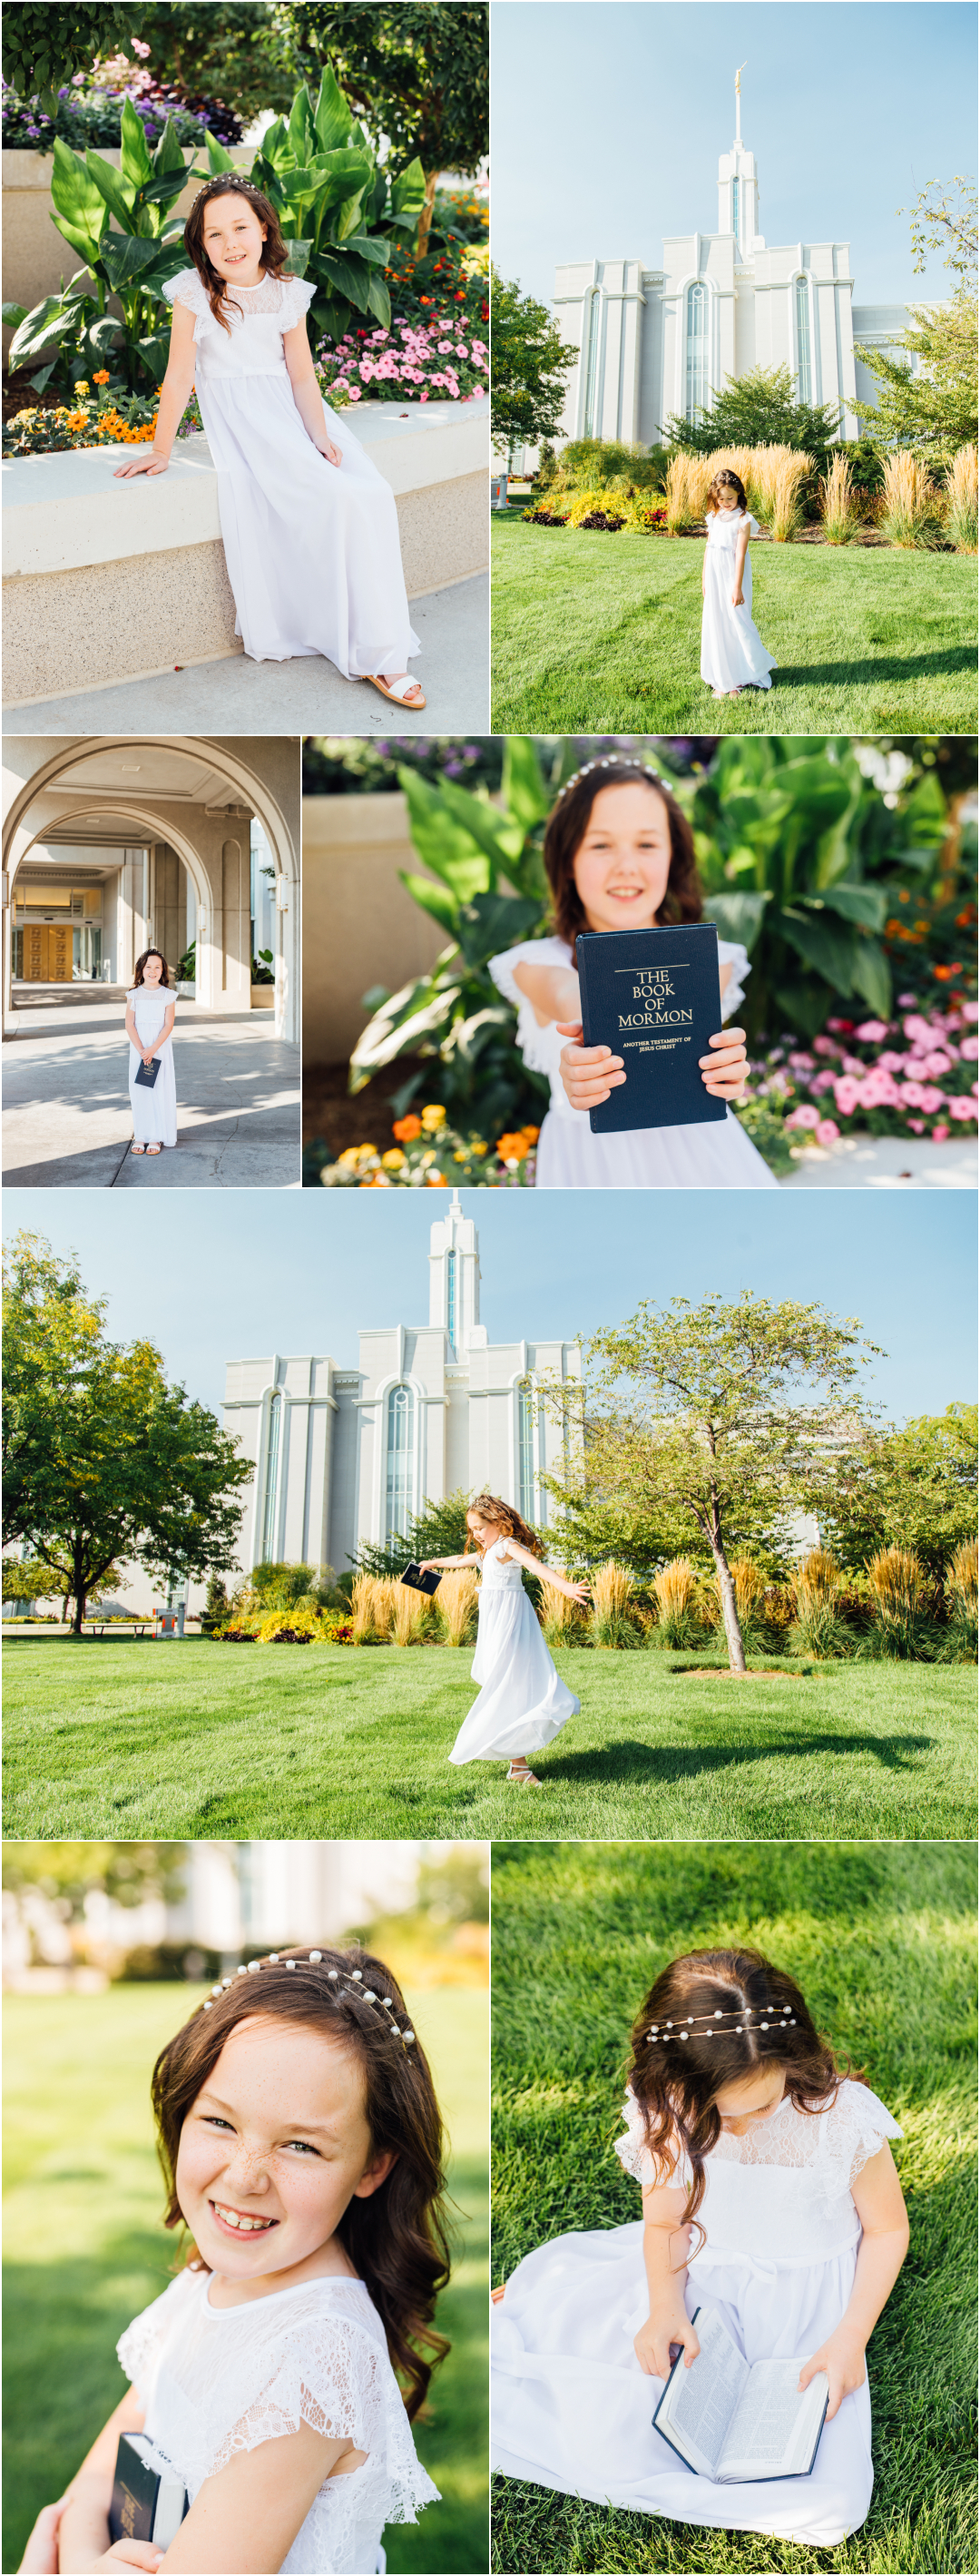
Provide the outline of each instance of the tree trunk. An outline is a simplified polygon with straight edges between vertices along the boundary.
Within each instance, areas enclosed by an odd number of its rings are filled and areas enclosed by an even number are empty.
[[[733,1672],[744,1676],[747,1670],[744,1646],[738,1614],[734,1582],[722,1547],[718,1542],[713,1542],[724,1625],[729,1656],[729,1668]]]
[[[417,243],[417,257],[421,259],[427,256],[428,240],[432,220],[438,175],[438,171],[434,170],[426,175],[424,201],[419,223]]]

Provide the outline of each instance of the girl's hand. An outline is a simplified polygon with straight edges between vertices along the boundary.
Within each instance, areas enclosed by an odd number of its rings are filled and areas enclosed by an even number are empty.
[[[865,2347],[859,2335],[850,2330],[842,2323],[818,2351],[803,2364],[798,2383],[799,2391],[804,2391],[816,2374],[822,2371],[828,2376],[830,2392],[826,2421],[832,2421],[844,2398],[862,2385],[866,2378]]]
[[[342,464],[342,450],[331,441],[325,437],[313,442],[321,455],[336,468]]]
[[[144,1069],[149,1069],[153,1061],[153,1050],[148,1053],[144,1053],[143,1058]]]
[[[736,1027],[710,1036],[708,1044],[714,1053],[698,1060],[705,1086],[711,1096],[726,1099],[738,1098],[747,1072],[745,1033]]]
[[[169,453],[164,453],[153,446],[145,456],[128,460],[114,470],[114,479],[125,479],[141,474],[157,475],[166,472],[169,464]]]
[[[672,2347],[683,2347],[685,2369],[689,2368],[700,2352],[700,2345],[694,2328],[683,2307],[669,2309],[649,2317],[634,2339],[634,2348],[643,2373],[667,2380],[677,2351],[672,2352]]]
[[[562,1050],[560,1058],[561,1078],[572,1108],[587,1110],[605,1101],[613,1088],[627,1080],[622,1059],[614,1056],[607,1046],[585,1049],[581,1044],[582,1024],[557,1022],[558,1033],[574,1041]]]
[[[117,2571],[121,2569],[140,2570],[146,2571],[146,2576],[155,2576],[155,2572],[162,2564],[164,2552],[155,2546],[128,2539],[124,2539],[112,2545],[108,2551],[93,2562],[89,2576],[96,2576],[96,2571]]]
[[[54,2503],[41,2509],[29,2537],[20,2565],[20,2576],[58,2576],[58,2528],[68,2500],[67,2493]]]
[[[744,603],[744,595],[741,583],[739,581],[732,595],[732,604],[734,608],[741,607]]]

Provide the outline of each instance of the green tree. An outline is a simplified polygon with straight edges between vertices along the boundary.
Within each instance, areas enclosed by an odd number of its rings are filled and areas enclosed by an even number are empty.
[[[80,71],[88,71],[96,57],[126,43],[133,28],[134,12],[122,5],[86,5],[86,0],[75,0],[72,6],[52,5],[50,0],[26,0],[26,4],[9,6],[3,11],[2,64],[4,81],[25,100],[36,96],[47,115],[56,113],[56,93]]]
[[[977,1406],[954,1401],[941,1415],[918,1417],[901,1426],[885,1428],[839,1461],[839,1473],[821,1508],[821,1538],[844,1565],[859,1569],[877,1549],[891,1545],[912,1549],[934,1578],[940,1581],[957,1546],[976,1535],[977,1493]]]
[[[384,1548],[363,1544],[357,1550],[355,1562],[357,1569],[380,1578],[397,1575],[408,1562],[460,1553],[465,1548],[469,1535],[465,1516],[473,1498],[472,1491],[458,1489],[438,1503],[424,1501],[421,1513],[413,1518],[404,1537],[391,1539]]]
[[[239,0],[239,5],[203,6],[200,0],[158,0],[129,16],[126,23],[149,45],[148,67],[157,81],[194,106],[216,99],[233,111],[243,125],[249,125],[262,111],[287,111],[294,83],[275,24],[275,9],[261,0]]]
[[[856,351],[880,389],[875,405],[855,402],[854,407],[873,435],[885,445],[910,447],[927,462],[946,464],[961,445],[976,442],[978,433],[977,388],[977,192],[974,180],[957,175],[948,190],[930,179],[909,212],[914,271],[923,274],[929,252],[939,250],[955,282],[950,302],[932,306],[910,306],[911,326],[898,343],[899,356],[856,345]]]
[[[80,1635],[87,1599],[117,1559],[134,1559],[161,1577],[196,1576],[234,1564],[242,1511],[236,1490],[251,1480],[253,1469],[209,1412],[166,1381],[161,1356],[149,1342],[115,1345],[104,1334],[106,1300],[89,1298],[73,1260],[59,1258],[41,1236],[20,1233],[4,1268],[5,1375],[4,1474],[4,1543],[21,1541],[68,1583],[75,1604],[73,1626]]]
[[[563,342],[548,308],[529,296],[522,296],[518,284],[505,282],[491,267],[491,427],[494,444],[510,453],[514,447],[552,438],[560,431],[566,378],[579,353],[572,345]]]
[[[183,1868],[187,1847],[179,1842],[23,1842],[6,1842],[3,1852],[3,1888],[18,1894],[35,1886],[58,1905],[66,1920],[79,1921],[84,1917],[85,1899],[95,1888],[104,1892],[111,1900],[125,1908],[137,1908],[148,1896],[159,1895],[167,1902],[178,1902],[183,1893]]]
[[[865,1418],[856,1385],[861,1364],[878,1347],[861,1341],[858,1318],[837,1319],[820,1305],[769,1301],[746,1290],[735,1304],[710,1294],[697,1308],[681,1297],[660,1309],[645,1299],[627,1323],[598,1330],[584,1345],[582,1389],[552,1380],[542,1385],[543,1402],[567,1427],[580,1404],[582,1440],[567,1439],[568,1472],[547,1480],[560,1503],[577,1506],[581,1497],[613,1498],[656,1533],[665,1513],[692,1525],[709,1548],[719,1588],[731,1671],[744,1674],[747,1665],[729,1559],[735,1546],[783,1534],[799,1510],[815,1510],[834,1484],[841,1441],[854,1448]]]
[[[727,444],[777,444],[821,454],[840,439],[840,408],[835,405],[812,406],[799,402],[789,366],[766,368],[761,365],[747,371],[740,379],[728,379],[695,424],[674,415],[666,422],[665,433],[672,445],[692,453],[707,454]]]
[[[425,194],[418,234],[418,256],[425,255],[440,170],[473,175],[487,151],[489,142],[488,8],[461,0],[422,0],[422,5],[329,5],[327,0],[302,0],[302,5],[275,8],[275,27],[301,77],[313,85],[328,60],[379,150],[384,138],[396,170],[419,158],[425,174]]]

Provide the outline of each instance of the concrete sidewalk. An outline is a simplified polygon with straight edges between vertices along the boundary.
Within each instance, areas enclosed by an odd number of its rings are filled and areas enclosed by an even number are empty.
[[[178,1002],[174,1052],[178,1110],[178,1146],[153,1158],[132,1158],[124,995],[94,994],[88,988],[85,999],[18,1003],[4,1055],[3,1179],[14,1187],[151,1190],[197,1188],[280,1188],[300,1186],[300,1050],[275,1038],[269,1014],[206,1014],[189,1001]]]
[[[976,1137],[960,1134],[935,1144],[930,1139],[887,1137],[857,1134],[842,1139],[829,1149],[812,1146],[804,1147],[792,1173],[781,1179],[779,1186],[801,1188],[944,1188],[977,1189],[978,1174],[978,1145]]]
[[[410,617],[423,649],[410,666],[428,699],[424,712],[391,705],[370,683],[345,681],[330,663],[318,657],[257,664],[242,655],[4,709],[3,730],[7,733],[124,733],[128,730],[265,734],[324,733],[385,736],[393,732],[486,733],[489,729],[489,575],[480,574],[410,602]]]

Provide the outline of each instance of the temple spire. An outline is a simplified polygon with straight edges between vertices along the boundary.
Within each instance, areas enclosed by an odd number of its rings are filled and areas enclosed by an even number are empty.
[[[741,105],[741,70],[747,67],[745,62],[736,69],[735,80],[735,96],[736,118],[735,139],[736,143],[741,143],[741,125],[740,121]]]

